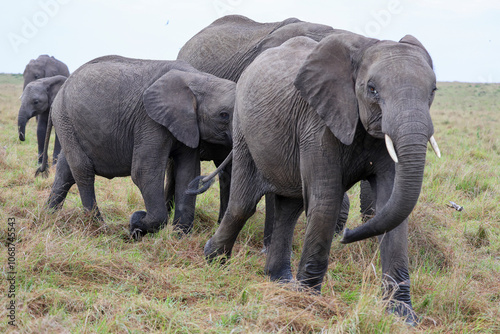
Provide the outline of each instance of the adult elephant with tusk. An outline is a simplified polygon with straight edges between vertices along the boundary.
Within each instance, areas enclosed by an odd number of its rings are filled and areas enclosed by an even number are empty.
[[[415,37],[407,35],[398,42],[376,40],[338,29],[319,42],[305,37],[297,37],[264,52],[245,70],[237,84],[233,132],[233,160],[231,190],[228,208],[218,229],[205,246],[205,255],[210,260],[218,256],[230,256],[236,237],[248,218],[254,213],[257,202],[266,193],[276,193],[276,219],[266,263],[265,270],[272,280],[289,281],[293,279],[290,263],[294,225],[304,209],[308,220],[304,244],[296,278],[304,286],[319,290],[328,265],[328,256],[344,193],[359,180],[368,180],[375,191],[376,215],[364,224],[352,230],[345,229],[341,243],[349,243],[375,236],[379,237],[382,267],[387,295],[391,299],[390,310],[406,318],[409,323],[418,321],[411,304],[407,249],[408,217],[417,202],[421,190],[428,140],[438,150],[432,136],[434,131],[429,111],[437,86],[430,55]]]
[[[191,38],[179,51],[178,58],[186,61],[199,70],[226,79],[237,82],[243,72],[255,59],[259,55],[267,49],[278,46],[293,37],[304,36],[319,41],[333,32],[333,28],[326,25],[302,21],[296,18],[288,18],[279,22],[260,23],[240,15],[229,15],[218,19]],[[231,169],[230,164],[219,173],[220,193],[219,223],[222,218],[227,207],[230,190]],[[213,160],[216,166],[220,165],[232,148],[213,145],[207,145],[201,142],[201,159],[206,160]],[[274,195],[266,194],[266,213],[264,237],[264,247],[268,248],[274,219]],[[338,230],[342,229],[347,219],[349,208],[349,198],[345,194],[342,213],[338,223]],[[173,202],[174,183],[171,178],[167,178],[167,202]]]

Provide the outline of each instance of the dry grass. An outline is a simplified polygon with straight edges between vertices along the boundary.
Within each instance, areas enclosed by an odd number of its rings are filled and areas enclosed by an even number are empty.
[[[128,236],[128,219],[132,212],[143,209],[142,197],[129,178],[109,180],[98,178],[96,184],[98,203],[107,223],[107,229],[91,221],[82,208],[76,187],[72,189],[62,210],[54,214],[46,212],[44,207],[54,175],[53,168],[48,179],[33,178],[36,167],[35,121],[29,123],[26,142],[22,143],[17,140],[16,119],[22,82],[20,76],[0,75],[0,243],[4,245],[0,255],[1,274],[5,277],[7,270],[7,218],[15,217],[17,233],[16,328],[7,325],[6,306],[0,308],[0,332],[28,333],[132,333],[155,332],[182,333],[313,333],[421,333],[500,333],[500,208],[500,141],[500,85],[441,83],[432,113],[443,158],[439,160],[432,154],[428,155],[423,191],[418,206],[411,216],[409,249],[413,304],[422,321],[417,328],[409,328],[400,319],[386,313],[380,287],[380,266],[376,241],[369,240],[346,246],[334,241],[321,296],[299,291],[291,287],[269,282],[263,272],[265,257],[262,253],[263,204],[239,236],[232,260],[224,267],[205,264],[202,248],[214,231],[218,212],[217,185],[199,198],[194,231],[188,238],[178,239],[169,226],[155,235],[146,236],[140,243],[131,242]],[[348,223],[351,227],[360,222],[358,188],[350,190],[351,211]],[[302,218],[297,227],[292,265],[297,268],[305,222]],[[7,305],[7,283],[0,285],[2,305]],[[452,200],[465,208],[461,213],[445,205]],[[213,169],[211,164],[205,164],[205,170]]]

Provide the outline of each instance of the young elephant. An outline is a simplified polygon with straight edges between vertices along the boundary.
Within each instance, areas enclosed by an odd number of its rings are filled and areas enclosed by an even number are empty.
[[[67,65],[52,56],[44,55],[40,55],[37,59],[33,59],[27,64],[23,73],[23,77],[24,81],[23,86],[23,90],[25,90],[29,83],[39,79],[51,77],[59,75],[66,77],[70,75]],[[37,125],[38,157],[38,162],[42,163],[42,153],[44,149],[44,142],[48,121],[48,112],[36,115]],[[24,128],[28,119],[23,116],[19,118],[19,139],[24,142],[25,135]],[[55,162],[60,151],[60,145],[56,135],[53,157],[54,157],[53,161]]]
[[[375,191],[376,213],[374,217],[354,230],[345,229],[342,243],[348,243],[379,235],[382,269],[388,295],[392,298],[392,310],[414,323],[416,316],[411,305],[407,250],[408,216],[415,206],[421,190],[428,140],[437,149],[433,136],[433,126],[429,111],[437,87],[430,56],[420,42],[411,36],[405,36],[400,42],[380,41],[343,31],[337,31],[319,42],[305,37],[296,37],[275,48],[265,51],[244,71],[237,84],[233,134],[234,145],[231,188],[228,208],[218,229],[205,246],[205,254],[209,260],[217,256],[230,256],[236,237],[248,218],[252,215],[259,200],[265,193],[276,193],[276,218],[265,269],[271,279],[289,281],[293,279],[290,263],[294,226],[300,213],[305,209],[307,222],[304,244],[296,278],[302,285],[319,290],[328,266],[329,253],[344,193],[359,180],[368,180]]]
[[[108,178],[131,175],[133,181],[141,190],[147,212],[141,211],[135,212],[130,219],[130,233],[135,238],[140,238],[143,234],[158,231],[167,221],[167,210],[164,197],[165,172],[168,158],[173,157],[175,164],[176,202],[175,215],[178,229],[185,230],[191,227],[196,196],[183,196],[188,183],[199,174],[199,141],[203,140],[214,144],[231,145],[231,125],[234,102],[235,83],[198,71],[183,61],[166,61],[131,59],[118,56],[106,56],[90,61],[82,66],[70,76],[52,104],[51,118],[61,141],[62,149],[48,203],[49,208],[60,208],[71,186],[76,182],[83,205],[88,210],[94,210],[96,216],[100,217],[94,190],[94,176],[98,175]]]
[[[50,107],[63,83],[66,81],[67,77],[60,75],[40,79],[30,82],[25,88],[21,100],[21,106],[19,110],[18,119],[19,139],[24,142],[25,138],[25,128],[28,120],[35,116],[40,117],[39,124],[44,120],[48,120]],[[56,136],[53,155],[53,164],[56,164],[58,155],[60,151],[60,144],[56,133]],[[39,163],[42,163],[42,151],[39,152]],[[43,149],[43,142],[41,142],[41,146]]]

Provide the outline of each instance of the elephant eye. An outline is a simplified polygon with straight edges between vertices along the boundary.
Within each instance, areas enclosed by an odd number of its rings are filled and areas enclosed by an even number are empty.
[[[33,103],[35,105],[39,103],[39,100],[34,100]]]
[[[40,78],[39,77],[39,75],[37,74],[33,77],[36,79]]]
[[[370,95],[376,98],[378,98],[378,92],[373,84],[369,83],[368,82],[367,88],[368,86],[368,91]]]
[[[220,117],[224,120],[229,120],[229,113],[223,111],[223,112],[220,113]]]

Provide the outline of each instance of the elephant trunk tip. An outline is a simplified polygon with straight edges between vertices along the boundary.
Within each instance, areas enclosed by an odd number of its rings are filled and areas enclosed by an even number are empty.
[[[19,134],[19,140],[21,141],[25,141],[25,135],[24,133],[20,131]]]

